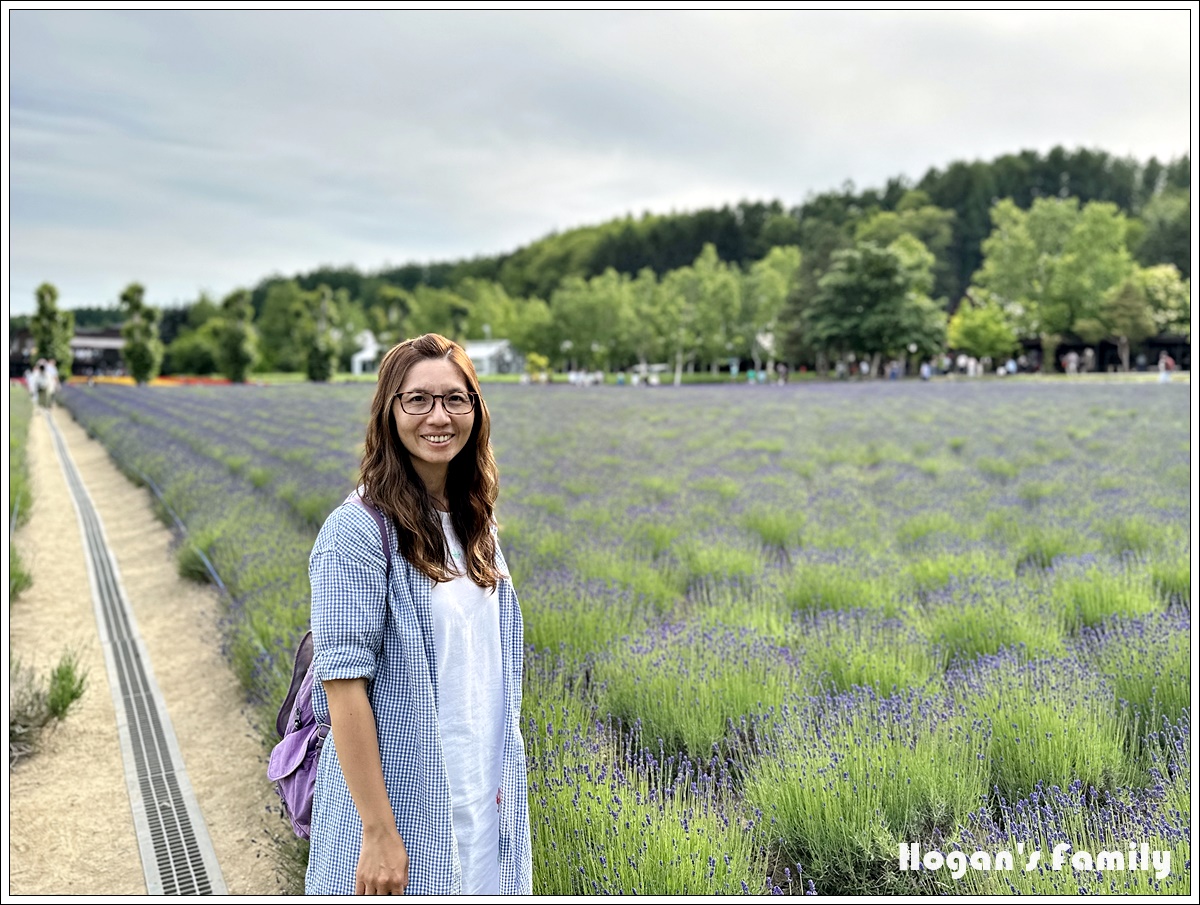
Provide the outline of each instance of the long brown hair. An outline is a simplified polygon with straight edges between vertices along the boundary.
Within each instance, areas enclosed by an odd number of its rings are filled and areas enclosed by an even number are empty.
[[[492,531],[498,487],[497,469],[490,443],[490,416],[472,362],[460,346],[440,335],[431,333],[400,343],[387,352],[380,364],[376,390],[372,401],[359,477],[368,498],[392,521],[397,530],[400,554],[434,582],[450,581],[454,576],[447,566],[449,554],[438,513],[397,432],[393,416],[393,400],[402,387],[410,367],[426,359],[445,359],[457,366],[465,378],[468,391],[474,395],[476,414],[468,443],[449,464],[445,490],[453,527],[464,547],[466,573],[477,585],[494,589],[504,575],[496,566],[496,546]]]

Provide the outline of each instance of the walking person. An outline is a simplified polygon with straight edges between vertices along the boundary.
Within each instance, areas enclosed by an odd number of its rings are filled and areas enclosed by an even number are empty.
[[[306,885],[309,894],[531,894],[532,870],[525,756],[520,726],[523,631],[519,605],[497,539],[494,517],[498,475],[490,441],[490,418],[472,363],[460,346],[437,334],[428,334],[392,347],[381,363],[361,462],[359,494],[385,516],[393,563],[387,568],[378,526],[362,506],[349,499],[329,516],[316,540],[310,561],[316,716],[332,725],[318,765]]]
[[[25,371],[24,377],[26,388],[30,395],[32,404],[36,407],[39,402],[39,378],[38,365],[36,364]]]
[[[47,407],[53,408],[60,385],[59,373],[55,359],[51,359],[46,362],[45,379],[45,384],[47,396]]]
[[[42,408],[50,408],[52,395],[51,380],[46,361],[39,358],[34,374],[34,383],[38,405]]]

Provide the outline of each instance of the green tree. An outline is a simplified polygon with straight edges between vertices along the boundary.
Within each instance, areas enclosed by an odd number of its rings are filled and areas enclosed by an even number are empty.
[[[170,374],[208,375],[217,372],[218,329],[223,325],[223,321],[219,316],[208,319],[200,327],[179,334],[165,349],[163,371]]]
[[[589,281],[577,276],[567,276],[551,296],[550,309],[561,335],[559,360],[573,367],[600,368],[607,365],[615,337],[616,318],[612,309],[620,292],[620,275],[611,269],[604,274]]]
[[[632,358],[642,367],[665,360],[670,339],[667,328],[663,322],[661,304],[661,291],[657,275],[648,267],[643,267],[629,285],[630,317],[625,323],[626,334],[622,343],[624,348],[632,349]]]
[[[303,291],[294,280],[271,283],[267,291],[257,323],[263,367],[267,370],[295,372],[306,369],[309,339],[314,335],[316,322],[314,316],[315,302],[314,293]]]
[[[1138,281],[1131,277],[1108,291],[1099,305],[1087,316],[1079,320],[1076,325],[1076,334],[1086,342],[1092,343],[1111,338],[1116,340],[1123,371],[1129,371],[1130,345],[1139,343],[1155,333],[1155,329],[1147,298]]]
[[[756,369],[762,368],[761,356],[766,354],[768,370],[772,370],[778,350],[778,325],[790,293],[798,283],[802,256],[799,248],[794,246],[778,246],[771,249],[767,256],[751,265],[744,275],[742,294],[744,330],[754,338],[749,351]]]
[[[888,246],[904,234],[918,238],[933,256],[932,272],[938,285],[944,292],[952,271],[948,266],[947,254],[954,237],[955,212],[932,205],[926,192],[913,190],[905,193],[894,211],[880,211],[858,222],[855,229],[855,241],[873,241],[882,246]]]
[[[471,315],[471,302],[457,293],[448,289],[419,286],[413,291],[411,308],[407,321],[409,333],[414,336],[432,332],[441,334],[457,342],[462,341]]]
[[[518,311],[511,330],[510,338],[515,348],[525,353],[538,353],[547,358],[547,364],[555,358],[559,342],[553,318],[548,303],[541,299],[535,297],[526,299]]]
[[[216,344],[215,362],[219,371],[233,383],[243,383],[258,361],[257,334],[252,324],[253,310],[249,290],[239,289],[226,296],[221,305],[221,315],[209,322],[216,325],[214,329]]]
[[[164,350],[158,331],[160,313],[158,309],[147,304],[144,299],[145,290],[141,284],[135,282],[128,285],[121,295],[120,301],[124,318],[122,334],[125,339],[123,357],[131,375],[139,385],[146,384],[160,373]]]
[[[694,324],[699,360],[707,363],[714,374],[730,358],[748,355],[753,337],[743,327],[740,271],[719,258],[715,244],[707,243],[691,267],[696,286],[694,309]]]
[[[1135,270],[1134,276],[1147,299],[1156,332],[1186,336],[1190,335],[1191,316],[1190,311],[1190,280],[1182,279],[1180,273],[1174,265],[1164,264]]]
[[[1040,337],[1044,367],[1065,334],[1075,332],[1080,321],[1090,323],[1106,293],[1131,275],[1135,266],[1127,246],[1129,222],[1112,203],[1092,202],[1081,209],[1077,199],[1038,199],[1024,212],[1008,198],[992,207],[993,231],[983,243],[984,263],[975,276],[975,285],[996,295],[1022,332]]]
[[[1190,191],[1186,189],[1169,189],[1154,196],[1141,212],[1141,218],[1145,225],[1145,229],[1136,247],[1136,259],[1143,265],[1173,264],[1185,279],[1190,279],[1191,243]]]
[[[817,296],[813,299],[809,322],[812,341],[828,352],[843,356],[851,353],[870,358],[872,373],[876,372],[883,356],[903,356],[911,345],[920,353],[930,354],[940,348],[945,338],[945,314],[924,292],[931,283],[928,264],[928,252],[918,240],[908,235],[905,240],[884,248],[873,242],[864,242],[834,253],[830,270],[819,280]]]
[[[963,300],[955,314],[949,321],[947,332],[947,341],[950,348],[979,358],[989,358],[995,361],[1000,361],[1017,349],[1018,341],[1016,331],[1010,319],[999,302],[986,293],[979,293],[986,298],[978,305],[968,298]]]
[[[1107,202],[1092,202],[1082,208],[1066,239],[1062,253],[1053,263],[1052,274],[1042,306],[1042,318],[1056,333],[1076,332],[1078,322],[1095,316],[1096,309],[1108,292],[1128,278],[1136,267],[1127,245],[1128,221],[1115,205]]]
[[[198,299],[188,307],[186,321],[189,329],[198,329],[211,319],[221,315],[221,306],[214,302],[206,293],[202,293]]]
[[[548,370],[550,362],[548,357],[536,352],[530,352],[525,356],[526,360],[526,372],[532,379],[536,380]]]
[[[661,334],[664,338],[669,355],[674,359],[674,382],[676,386],[681,384],[684,364],[694,362],[699,343],[697,314],[704,285],[691,265],[669,271],[661,281],[658,294],[658,315],[656,319]]]
[[[1160,332],[1188,332],[1190,315],[1189,288],[1187,282],[1180,280],[1178,272],[1173,265],[1160,265],[1154,268],[1138,268],[1125,280],[1108,291],[1093,313],[1077,322],[1076,333],[1087,342],[1096,342],[1102,339],[1113,339],[1117,344],[1123,370],[1128,371],[1131,347]]]
[[[374,289],[375,304],[367,310],[368,327],[373,330],[377,338],[384,346],[389,348],[408,337],[407,325],[413,302],[411,294],[405,289],[385,283]]]
[[[57,306],[58,292],[55,286],[47,282],[39,285],[35,291],[36,311],[29,323],[29,328],[34,340],[37,357],[54,360],[59,373],[64,379],[70,375],[73,359],[70,342],[74,335],[75,321],[73,311],[59,311]]]
[[[334,338],[330,328],[330,308],[332,304],[332,294],[328,286],[322,285],[316,291],[317,302],[315,316],[312,321],[312,329],[308,338],[305,368],[307,379],[314,382],[327,382],[332,378],[334,371],[334,364],[337,351]]]

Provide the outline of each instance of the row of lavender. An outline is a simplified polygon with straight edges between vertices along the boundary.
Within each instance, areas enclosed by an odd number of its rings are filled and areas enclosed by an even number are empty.
[[[501,536],[521,594],[531,647],[526,704],[539,892],[760,892],[767,872],[784,888],[836,891],[1058,891],[1186,888],[1190,597],[1186,387],[1123,384],[1079,386],[1014,382],[1003,384],[662,388],[489,387],[502,484]],[[72,389],[67,404],[122,462],[158,483],[231,588],[230,653],[254,700],[274,701],[308,613],[304,563],[319,521],[352,487],[369,392],[363,387]],[[1082,852],[1146,841],[1175,856],[1172,872],[1122,871],[901,869],[899,843],[986,852],[1050,844],[1064,834]]]

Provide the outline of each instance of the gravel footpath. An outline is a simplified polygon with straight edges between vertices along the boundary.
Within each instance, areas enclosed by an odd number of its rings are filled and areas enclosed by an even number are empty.
[[[30,520],[14,537],[34,583],[10,608],[10,656],[46,675],[68,647],[74,650],[87,674],[86,693],[63,722],[43,734],[41,750],[12,768],[9,779],[9,895],[134,895],[147,893],[121,761],[113,704],[97,629],[77,517],[43,417],[35,412],[28,441],[33,503]],[[170,531],[153,515],[150,492],[132,485],[114,466],[106,451],[60,408],[53,414],[101,519],[159,687],[167,703],[189,779],[200,806],[230,895],[271,895],[284,893],[270,836],[290,832],[275,813],[278,800],[265,780],[265,759],[241,691],[221,651],[217,621],[222,607],[213,589],[177,577]]]

